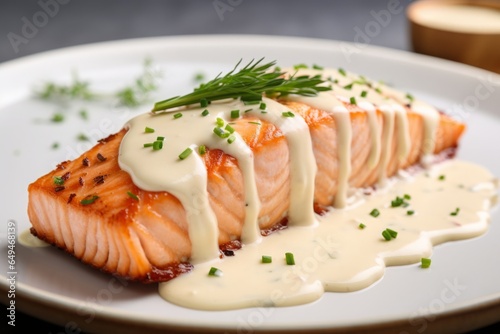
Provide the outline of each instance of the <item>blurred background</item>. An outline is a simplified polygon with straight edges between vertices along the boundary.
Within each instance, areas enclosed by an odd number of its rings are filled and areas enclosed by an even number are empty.
[[[0,5],[0,63],[49,50],[82,44],[124,39],[158,36],[212,34],[247,34],[295,36],[345,41],[414,52],[411,24],[407,18],[407,9],[415,1],[405,0],[374,0],[352,1],[330,0],[287,1],[267,0],[158,0],[126,1],[110,0],[106,1],[90,0],[43,0],[35,1],[1,0]],[[66,333],[67,330],[18,312],[16,318],[19,330],[29,325],[36,328],[36,333]],[[474,333],[500,333],[500,323]],[[4,319],[2,323],[2,333],[11,332]],[[375,24],[379,29],[367,35],[367,29],[374,29]],[[500,50],[500,41],[495,47]],[[500,56],[496,61],[500,65]]]

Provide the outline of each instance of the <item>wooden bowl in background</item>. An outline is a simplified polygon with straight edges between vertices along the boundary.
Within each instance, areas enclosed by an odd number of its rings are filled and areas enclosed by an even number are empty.
[[[412,47],[415,52],[460,62],[495,72],[500,74],[500,0],[420,0],[409,5],[407,11],[410,28]]]

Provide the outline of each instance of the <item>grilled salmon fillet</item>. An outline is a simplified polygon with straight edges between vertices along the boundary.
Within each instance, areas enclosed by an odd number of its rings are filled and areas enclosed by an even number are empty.
[[[105,272],[142,282],[157,282],[166,281],[193,268],[189,262],[191,247],[185,210],[179,200],[169,193],[144,191],[136,186],[128,173],[120,169],[118,158],[120,143],[127,130],[123,130],[99,141],[94,147],[73,161],[65,161],[52,171],[30,184],[28,212],[33,234],[45,241],[64,250],[81,261]],[[289,150],[284,134],[273,124],[260,120],[261,126],[248,125],[257,118],[245,115],[232,125],[254,153],[254,164],[258,194],[262,204],[259,216],[259,225],[263,235],[286,225],[286,213],[289,207],[290,179]],[[245,206],[242,173],[235,158],[217,149],[209,149],[203,157],[207,172],[209,201],[218,221],[221,255],[239,247],[245,213]],[[319,212],[331,206],[337,191],[337,179],[339,167],[335,120],[331,114],[300,102],[279,101],[303,117],[309,127],[317,169],[315,184],[315,209]],[[355,105],[346,104],[349,110],[352,130],[350,187],[361,188],[373,186],[378,181],[377,168],[366,168],[370,150],[370,130],[366,112]],[[388,176],[395,175],[399,170],[417,164],[421,156],[424,138],[424,122],[421,115],[406,108],[411,142],[409,153],[404,161],[397,158],[398,141],[393,139],[386,171]],[[466,126],[441,113],[434,148],[435,154],[454,150]],[[384,127],[382,113],[377,110],[376,115],[380,127]],[[93,202],[93,194],[98,194],[100,200]],[[54,179],[63,181],[55,184]]]

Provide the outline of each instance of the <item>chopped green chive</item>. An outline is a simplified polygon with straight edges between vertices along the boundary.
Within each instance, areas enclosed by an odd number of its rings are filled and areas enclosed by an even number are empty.
[[[260,103],[261,102],[260,98],[259,100],[245,100],[243,101],[244,105],[256,105]]]
[[[145,127],[145,133],[154,133],[155,131],[154,129],[149,127]]]
[[[227,124],[225,128],[225,130],[232,134],[233,132],[234,134],[235,130],[231,125]]]
[[[289,265],[295,265],[295,262],[293,253],[288,252],[286,253],[285,254],[286,264]]]
[[[261,125],[261,123],[253,121],[249,121],[248,123],[250,124]]]
[[[286,111],[288,112],[283,112],[282,115],[284,117],[295,117],[295,115],[290,111]]]
[[[239,118],[240,116],[240,111],[236,109],[237,110],[232,110],[231,113],[231,118],[236,119],[234,118]]]
[[[406,96],[407,99],[411,101],[409,102],[413,102],[414,100],[414,98],[411,94],[407,93]]]
[[[64,115],[60,113],[57,113],[52,116],[51,121],[55,123],[59,123],[64,121]]]
[[[203,73],[196,73],[194,76],[194,81],[199,82],[204,80],[205,76]]]
[[[223,138],[228,138],[230,134],[230,133],[225,131],[221,128],[219,127],[215,127],[213,130],[213,131],[218,137]]]
[[[206,152],[206,146],[204,145],[200,145],[198,149],[198,151],[200,155],[204,155]]]
[[[374,217],[378,217],[380,215],[380,211],[378,209],[374,208],[370,213],[370,215]]]
[[[88,114],[87,110],[83,109],[81,110],[80,110],[79,114],[82,119],[87,120],[88,120]]]
[[[217,126],[219,127],[223,127],[224,125],[224,120],[220,118],[217,118],[216,121]]]
[[[139,197],[135,194],[130,191],[127,191],[127,195],[131,198],[138,201],[139,199]]]
[[[202,108],[206,108],[209,104],[208,100],[204,98],[200,100],[200,105]]]
[[[375,91],[380,94],[382,94],[382,90],[378,87],[374,89],[376,90]]]
[[[367,226],[365,224],[361,223],[358,225],[359,229],[363,229]]]
[[[367,96],[368,92],[366,91],[362,91],[360,95],[360,96],[364,98],[365,97]]]
[[[402,205],[403,205],[404,201],[404,199],[398,196],[397,195],[396,199],[392,200],[391,203],[391,207],[398,207]]]
[[[79,202],[83,205],[87,205],[92,204],[99,198],[97,195],[90,195],[88,196],[87,196]]]
[[[268,112],[264,110],[261,111],[262,114],[266,114]]]
[[[440,181],[445,180],[445,175],[440,175],[438,178]]]
[[[429,268],[431,264],[431,259],[429,258],[421,258],[421,267],[424,268]]]
[[[64,179],[63,177],[58,176],[54,176],[53,181],[55,185],[60,185],[58,186],[64,185],[65,180]]]
[[[457,207],[455,210],[456,211],[451,212],[450,215],[453,216],[457,216],[460,210],[461,209]]]
[[[77,140],[82,141],[89,141],[89,139],[85,134],[81,133],[77,136]]]
[[[193,151],[192,149],[188,147],[189,148],[187,148],[179,155],[179,159],[182,160],[186,159],[192,152]]]
[[[161,150],[163,147],[163,142],[162,140],[158,140],[154,142],[153,143],[153,150]]]
[[[404,199],[409,200],[411,200],[411,196],[408,194],[404,194]]]
[[[209,113],[208,109],[206,109],[200,114],[204,117],[206,116],[209,115]]]
[[[231,144],[236,140],[236,137],[233,135],[231,135],[227,140],[228,143]]]
[[[395,231],[391,229],[387,228],[382,233],[382,237],[383,235],[384,239],[388,241],[392,239],[396,238],[398,233]]]
[[[325,67],[315,64],[313,64],[312,68],[318,70],[323,70],[324,68]]]
[[[177,119],[183,116],[183,114],[181,113],[177,113],[172,116],[174,117],[172,118]]]
[[[354,105],[358,105],[357,104],[355,97],[350,97],[350,103]]]
[[[158,136],[157,139],[157,141],[164,141],[165,137],[161,136]]]
[[[263,263],[272,263],[272,257],[270,256],[263,255],[261,261]]]
[[[142,146],[145,148],[149,147],[153,147],[154,144],[152,143],[146,143]]]
[[[351,84],[349,84],[343,87],[345,90],[351,90],[353,86],[352,82]]]
[[[266,103],[262,102],[261,102],[259,106],[259,107],[261,110],[265,110],[267,106]]]
[[[208,276],[214,276],[218,277],[222,276],[222,271],[219,269],[215,267],[211,267],[209,271]]]
[[[343,68],[339,68],[338,71],[342,76],[346,76],[347,75],[345,70]]]
[[[396,238],[398,234],[399,233],[391,229],[387,228],[386,231],[388,231],[389,235],[390,234],[392,238]]]
[[[408,210],[407,213],[407,215],[411,216],[412,215],[416,212],[413,210]]]
[[[245,110],[244,109],[244,113],[245,113],[249,112],[253,110],[254,109],[250,108]]]

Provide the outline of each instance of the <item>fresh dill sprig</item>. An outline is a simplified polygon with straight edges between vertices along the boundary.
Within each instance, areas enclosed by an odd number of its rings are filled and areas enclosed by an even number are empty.
[[[319,75],[315,76],[308,76],[304,75],[298,76],[292,75],[287,78],[286,73],[278,71],[267,71],[277,63],[274,61],[262,64],[263,58],[257,61],[251,61],[237,72],[236,71],[241,62],[240,60],[233,69],[223,76],[220,74],[215,78],[205,83],[200,84],[194,91],[186,95],[173,97],[169,99],[161,101],[155,103],[152,112],[162,111],[178,107],[199,104],[203,101],[213,101],[231,98],[235,99],[239,98],[244,101],[258,101],[262,99],[263,94],[269,97],[274,98],[282,97],[291,94],[307,96],[314,96],[323,91],[331,90],[330,87],[321,85],[324,81]]]
[[[134,84],[123,88],[115,94],[119,101],[119,105],[131,107],[136,107],[147,102],[149,98],[150,93],[158,89],[158,80],[161,76],[160,72],[152,68],[152,62],[150,58],[146,58],[143,65],[143,71],[141,75],[135,79]]]

